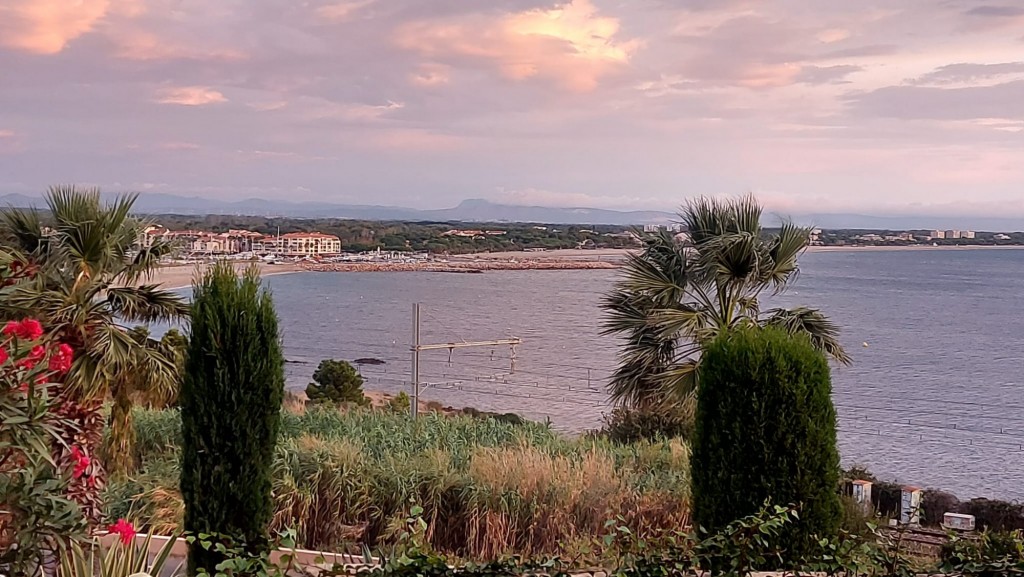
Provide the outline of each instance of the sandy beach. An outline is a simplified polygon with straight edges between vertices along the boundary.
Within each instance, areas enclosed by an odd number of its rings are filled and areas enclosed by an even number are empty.
[[[207,263],[193,265],[184,265],[164,266],[157,269],[149,279],[144,280],[141,284],[160,284],[166,289],[177,289],[190,287],[196,275],[205,271],[211,265]],[[254,264],[259,268],[261,277],[296,272],[303,270],[298,264],[272,264],[245,262],[236,262],[235,269],[241,271]]]

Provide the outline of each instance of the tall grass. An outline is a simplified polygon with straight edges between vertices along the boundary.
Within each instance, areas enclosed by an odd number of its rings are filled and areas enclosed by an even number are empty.
[[[506,553],[562,553],[576,545],[601,539],[606,520],[620,516],[640,532],[681,527],[689,520],[688,447],[677,441],[615,445],[598,440],[568,439],[539,424],[512,425],[496,421],[429,415],[414,423],[404,416],[370,411],[340,412],[328,409],[313,409],[300,413],[285,413],[274,468],[275,529],[295,528],[302,546],[328,550],[364,542],[372,547],[392,540],[413,503],[423,507],[429,544],[441,551],[469,558],[487,558]],[[179,426],[175,411],[138,411],[136,457],[142,466],[137,477],[107,490],[112,513],[133,514],[138,520],[164,530],[180,522],[180,511],[175,505]]]

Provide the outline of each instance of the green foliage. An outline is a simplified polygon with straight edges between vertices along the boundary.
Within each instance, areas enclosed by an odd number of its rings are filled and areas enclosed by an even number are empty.
[[[180,395],[182,430],[181,493],[185,504],[184,531],[191,533],[216,533],[234,536],[257,553],[268,547],[268,527],[273,513],[271,468],[280,425],[284,383],[282,354],[276,315],[270,294],[262,290],[257,269],[249,269],[241,279],[229,264],[217,264],[195,283],[191,329],[185,374]],[[219,560],[217,553],[190,546],[189,569],[193,575],[196,568],[216,566]]]
[[[603,427],[598,434],[614,442],[627,444],[642,440],[673,438],[689,439],[693,432],[693,416],[681,406],[667,406],[656,409],[644,407],[638,408],[616,407],[605,418]]]
[[[170,560],[175,541],[173,535],[151,558],[149,553],[153,535],[149,533],[140,544],[133,538],[129,544],[116,540],[105,546],[95,538],[83,544],[74,543],[61,557],[56,573],[56,577],[136,577],[143,575],[158,577],[164,574]],[[169,575],[178,575],[181,569],[180,565],[170,570]]]
[[[11,208],[0,211],[0,230],[5,244],[39,271],[32,282],[21,283],[0,300],[0,313],[30,315],[43,322],[55,335],[75,349],[75,362],[65,381],[81,398],[104,398],[115,381],[126,373],[148,371],[153,380],[177,381],[176,365],[157,351],[141,347],[130,336],[125,325],[178,320],[187,315],[188,307],[181,297],[145,281],[172,247],[159,241],[144,249],[137,246],[138,237],[148,223],[130,215],[137,195],[119,196],[107,204],[102,200],[98,189],[85,190],[72,187],[52,187],[44,197],[49,213],[49,230],[44,230],[38,212]]]
[[[345,403],[352,403],[365,406],[369,404],[369,399],[365,397],[362,387],[364,381],[356,368],[346,361],[341,361],[328,359],[321,361],[313,376],[314,383],[310,383],[305,390],[310,402],[316,404],[328,403],[338,405]]]
[[[762,208],[752,195],[735,199],[697,198],[686,203],[679,216],[691,240],[685,244],[666,232],[644,236],[644,250],[628,259],[619,282],[601,303],[607,314],[605,333],[622,337],[622,351],[609,387],[612,400],[629,407],[656,407],[685,401],[696,389],[702,349],[722,333],[739,326],[774,326],[792,334],[807,335],[814,346],[841,363],[851,361],[838,341],[838,329],[822,312],[802,307],[762,311],[759,298],[767,291],[782,293],[798,275],[798,258],[808,244],[810,230],[785,221],[776,233],[769,233],[761,227]]]
[[[60,441],[75,424],[62,413],[61,385],[52,381],[63,376],[49,369],[48,358],[55,357],[54,344],[43,338],[41,325],[32,321],[40,334],[13,336],[5,333],[0,344],[0,478],[0,574],[12,577],[22,577],[41,573],[47,554],[63,550],[70,541],[83,537],[86,526],[81,507],[68,496],[72,483],[84,474],[61,458],[67,448]],[[0,276],[9,278],[7,269],[0,268]]]
[[[59,473],[53,465],[45,462],[36,462],[12,471],[8,471],[0,475],[0,514],[8,519],[0,518],[0,542],[9,539],[0,550],[0,574],[12,577],[23,577],[41,574],[44,562],[49,552],[61,552],[73,541],[84,536],[86,525],[79,506],[67,497],[68,475]]]
[[[317,231],[338,236],[342,242],[343,250],[353,252],[371,251],[380,248],[387,251],[426,251],[437,254],[461,254],[482,252],[515,251],[530,248],[561,249],[576,248],[580,242],[590,238],[597,248],[619,248],[636,246],[632,236],[623,233],[625,226],[597,225],[585,227],[577,225],[546,225],[538,227],[528,223],[474,223],[471,227],[463,222],[408,222],[341,219],[275,218],[235,215],[212,215],[198,216],[176,215],[161,215],[157,218],[161,224],[174,230],[202,230],[216,232],[225,232],[230,229],[246,229],[265,234]],[[447,230],[467,228],[506,231],[504,235],[483,235],[468,237],[443,235]]]
[[[695,522],[713,532],[733,520],[756,512],[765,499],[799,505],[801,519],[784,533],[791,553],[802,554],[818,537],[836,534],[841,514],[838,492],[839,459],[836,444],[836,415],[831,399],[830,369],[824,356],[804,338],[794,337],[778,329],[752,328],[727,333],[707,346],[702,363],[693,449],[693,505]]]
[[[517,425],[486,419],[428,413],[414,422],[404,414],[359,409],[342,412],[326,407],[311,407],[299,414],[284,413],[273,469],[275,511],[271,531],[294,528],[301,547],[328,550],[358,541],[373,547],[393,540],[412,497],[424,510],[423,519],[429,522],[428,543],[438,551],[482,560],[513,552],[524,555],[550,554],[600,532],[608,515],[622,515],[642,533],[660,526],[682,526],[689,517],[689,450],[678,440],[620,445],[601,440],[567,438],[541,424],[530,422]],[[111,515],[132,511],[148,524],[175,529],[180,513],[171,500],[178,480],[179,411],[138,411],[135,418],[140,428],[136,447],[144,463],[132,484],[126,481],[109,490]]]
[[[215,566],[199,566],[194,573],[198,576],[215,577],[231,577],[235,576],[254,577],[282,577],[293,574],[304,574],[296,562],[294,552],[295,546],[294,531],[282,531],[274,540],[271,547],[253,547],[233,536],[215,533],[199,533],[185,538],[191,549],[197,549],[210,554],[205,558],[218,560]],[[269,549],[284,550],[277,562],[271,561]]]
[[[409,396],[403,391],[402,391],[388,401],[387,405],[389,410],[398,414],[409,414],[411,407],[411,401]]]
[[[958,535],[951,535],[950,540],[944,547],[941,568],[944,572],[967,576],[986,577],[996,577],[1006,575],[1024,575],[1024,533],[1019,531],[1005,533],[983,532],[978,539],[966,539]]]

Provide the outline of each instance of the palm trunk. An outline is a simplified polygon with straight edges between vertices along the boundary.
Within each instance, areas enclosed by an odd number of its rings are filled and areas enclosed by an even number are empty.
[[[95,401],[79,401],[65,393],[65,399],[60,408],[60,416],[70,422],[73,426],[59,431],[61,442],[59,446],[61,461],[70,467],[71,458],[69,449],[76,446],[91,462],[80,477],[73,479],[68,489],[68,497],[78,503],[86,519],[94,526],[99,523],[102,517],[102,503],[100,494],[105,485],[104,472],[98,456],[98,450],[102,442],[104,423],[102,416],[102,403]]]
[[[113,476],[121,479],[134,469],[134,450],[135,432],[132,417],[132,405],[129,385],[122,380],[113,387],[113,405],[110,420],[110,441],[108,449],[108,455],[109,467]]]

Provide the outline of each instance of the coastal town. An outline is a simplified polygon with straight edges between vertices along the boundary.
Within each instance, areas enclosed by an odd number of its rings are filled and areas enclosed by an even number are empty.
[[[609,250],[626,250],[641,247],[644,235],[666,232],[684,244],[690,238],[679,224],[660,225],[652,224],[635,227],[600,225],[585,226],[520,223],[466,227],[464,223],[396,223],[365,221],[275,219],[259,226],[248,228],[219,227],[175,229],[171,226],[148,226],[139,244],[146,247],[159,240],[177,247],[173,259],[177,264],[218,259],[256,260],[314,264],[338,264],[367,263],[397,265],[421,265],[426,262],[445,264],[449,262],[509,253],[509,260],[543,260],[552,253],[569,250],[580,251],[582,261],[589,254]],[[827,230],[812,228],[809,232],[810,247],[850,247],[998,246],[1024,244],[1024,234],[967,230]]]

